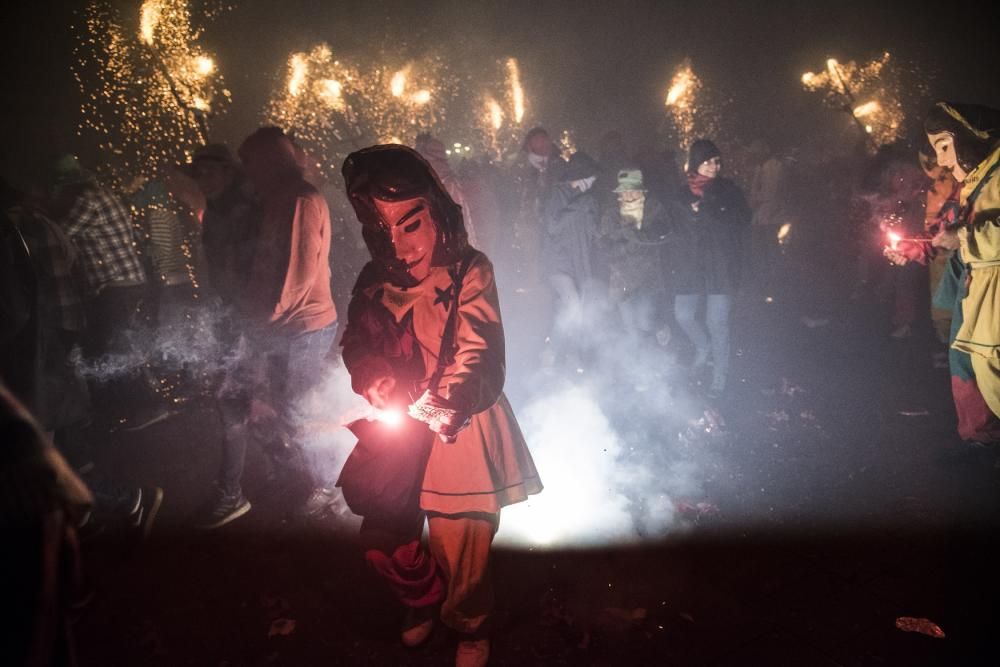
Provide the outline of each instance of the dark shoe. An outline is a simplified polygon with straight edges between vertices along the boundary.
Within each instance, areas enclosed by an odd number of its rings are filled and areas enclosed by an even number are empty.
[[[148,538],[163,500],[163,490],[159,487],[152,487],[145,490],[140,490],[140,502],[137,509],[129,517],[130,523],[133,528],[139,531],[141,539],[144,540]]]
[[[208,530],[218,528],[244,515],[251,509],[251,505],[243,494],[241,490],[233,494],[228,494],[217,488],[214,498],[195,524],[198,529]]]
[[[333,489],[322,487],[317,487],[300,507],[297,513],[300,517],[313,519],[320,518],[329,513],[334,512],[334,508],[337,499],[337,495]]]
[[[433,629],[437,612],[436,604],[423,607],[415,608],[411,607],[407,609],[401,630],[401,640],[404,645],[411,648],[419,646],[427,640]]]
[[[102,515],[113,516],[120,518],[124,516],[130,517],[140,510],[143,498],[142,489],[137,487],[131,487],[102,485],[94,489],[95,501],[95,512]]]
[[[127,432],[136,432],[163,421],[171,417],[174,413],[166,407],[161,405],[151,408],[144,409],[127,418],[121,426],[119,430]]]

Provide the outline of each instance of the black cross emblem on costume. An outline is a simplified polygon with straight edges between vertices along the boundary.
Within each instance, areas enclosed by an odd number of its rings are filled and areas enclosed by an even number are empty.
[[[451,302],[453,298],[453,286],[449,285],[446,289],[435,287],[436,297],[433,305],[442,304],[445,310],[449,310]]]

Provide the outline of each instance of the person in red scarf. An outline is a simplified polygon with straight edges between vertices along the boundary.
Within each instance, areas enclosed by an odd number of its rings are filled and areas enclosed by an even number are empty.
[[[722,165],[721,153],[714,143],[706,139],[700,139],[691,144],[687,165],[687,181],[679,194],[679,209],[676,219],[676,240],[669,253],[670,285],[675,293],[674,310],[677,322],[696,349],[691,371],[699,374],[711,359],[713,367],[712,380],[707,393],[710,398],[718,398],[726,389],[730,352],[729,317],[733,297],[742,284],[752,213],[742,190],[730,180],[720,176]],[[705,302],[707,332],[697,316],[701,301]]]

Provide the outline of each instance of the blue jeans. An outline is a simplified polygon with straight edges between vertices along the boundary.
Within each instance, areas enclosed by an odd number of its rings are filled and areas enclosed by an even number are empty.
[[[675,319],[696,349],[699,361],[707,359],[710,352],[713,363],[713,388],[721,391],[725,386],[727,376],[730,353],[730,338],[729,318],[732,302],[732,296],[724,294],[710,294],[706,296],[706,316],[707,332],[696,316],[703,295],[697,294],[681,294],[675,296],[674,307]]]

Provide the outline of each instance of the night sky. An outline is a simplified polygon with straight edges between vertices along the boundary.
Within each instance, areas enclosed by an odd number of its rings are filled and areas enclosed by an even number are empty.
[[[417,3],[383,0],[350,3],[315,0],[260,1],[234,0],[233,8],[208,25],[202,43],[215,54],[235,101],[226,116],[214,122],[218,136],[235,144],[258,123],[269,91],[280,79],[289,53],[325,41],[345,55],[362,54],[373,45],[395,45],[413,55],[434,50],[453,62],[476,63],[513,55],[521,60],[523,80],[537,121],[552,129],[573,128],[581,148],[591,149],[604,131],[617,128],[635,145],[652,139],[663,113],[662,98],[674,68],[687,55],[706,85],[730,99],[731,120],[745,142],[760,137],[785,148],[803,144],[833,122],[834,112],[823,109],[818,97],[800,89],[801,72],[821,69],[826,58],[869,60],[885,50],[917,66],[930,85],[930,97],[1000,106],[1000,49],[995,47],[996,10],[958,2],[944,10],[913,9],[914,3],[838,2],[819,3],[705,2],[437,2]],[[3,175],[16,183],[32,180],[57,152],[74,151],[89,161],[99,159],[76,134],[81,97],[69,70],[74,42],[74,12],[85,4],[44,0],[7,6],[3,23],[2,60],[7,74],[3,88]],[[123,8],[141,4],[118,2]]]

